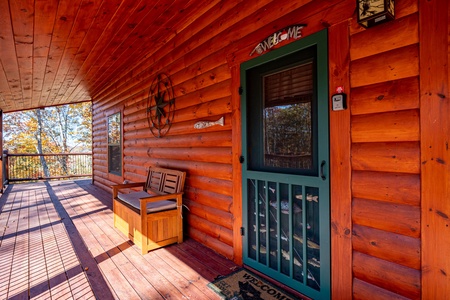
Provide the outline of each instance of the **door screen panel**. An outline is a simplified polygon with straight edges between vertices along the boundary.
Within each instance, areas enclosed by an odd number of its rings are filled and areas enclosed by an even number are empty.
[[[253,200],[249,202],[247,220],[253,229],[249,233],[248,253],[250,258],[276,271],[293,278],[301,283],[306,282],[309,287],[320,290],[320,233],[319,210],[319,189],[312,187],[262,180],[248,179],[248,198]]]

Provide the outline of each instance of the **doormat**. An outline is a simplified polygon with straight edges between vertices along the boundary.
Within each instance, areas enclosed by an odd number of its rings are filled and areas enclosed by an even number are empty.
[[[230,275],[219,278],[207,285],[210,288],[220,295],[222,299],[229,300],[269,300],[276,299],[285,300],[298,299],[268,282],[246,269],[240,269],[230,274]]]

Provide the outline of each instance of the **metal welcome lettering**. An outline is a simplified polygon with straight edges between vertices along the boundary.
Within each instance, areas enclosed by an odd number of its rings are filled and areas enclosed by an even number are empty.
[[[301,31],[307,24],[299,24],[297,25],[293,25],[285,28],[279,31],[274,33],[266,38],[255,47],[250,54],[251,57],[256,51],[257,54],[261,54],[267,51],[282,42],[287,41],[291,39],[298,39],[302,37],[302,33]]]

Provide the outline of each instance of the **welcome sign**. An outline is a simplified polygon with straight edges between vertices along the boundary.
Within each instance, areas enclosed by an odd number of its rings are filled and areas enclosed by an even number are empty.
[[[307,24],[299,24],[297,25],[292,25],[272,34],[259,43],[252,51],[250,54],[251,57],[255,52],[258,54],[262,54],[282,42],[285,42],[290,40],[294,40],[298,39],[302,37],[302,30]]]

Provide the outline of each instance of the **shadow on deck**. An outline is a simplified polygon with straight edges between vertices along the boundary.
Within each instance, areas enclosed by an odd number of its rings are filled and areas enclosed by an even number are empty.
[[[0,299],[162,299],[166,298],[181,299],[219,299],[218,295],[208,288],[207,284],[220,275],[227,275],[237,268],[235,264],[193,240],[187,239],[184,243],[155,250],[145,255],[140,255],[140,250],[113,226],[111,194],[90,184],[90,180],[78,180],[74,181],[56,181],[10,185],[0,199]]]

